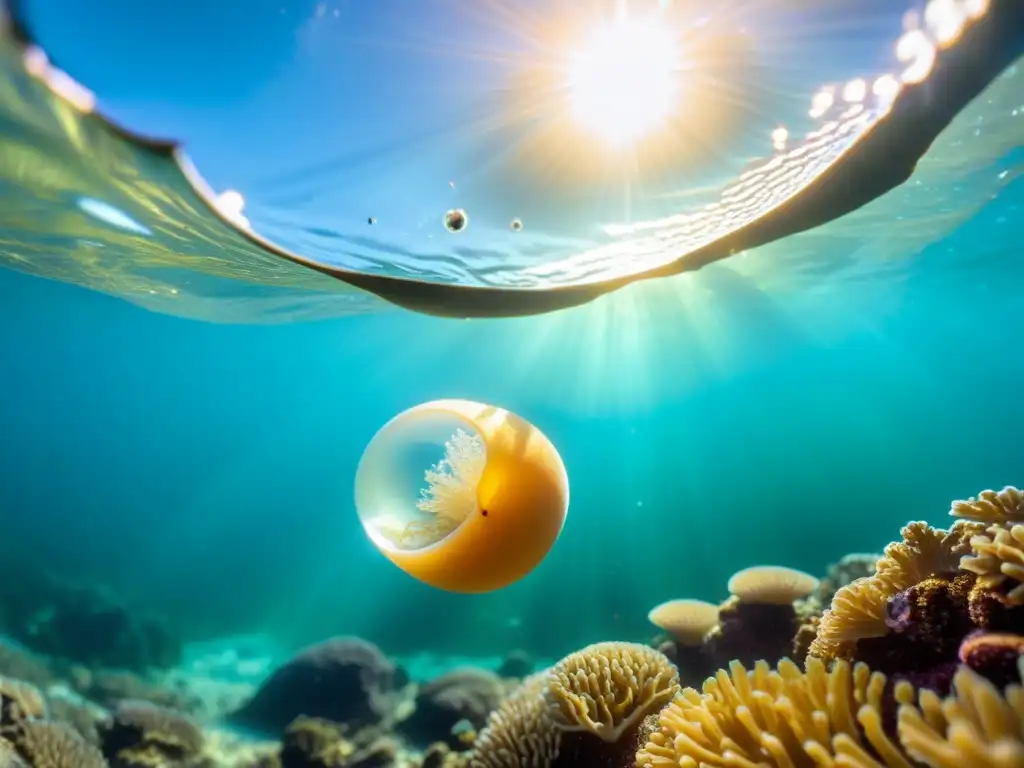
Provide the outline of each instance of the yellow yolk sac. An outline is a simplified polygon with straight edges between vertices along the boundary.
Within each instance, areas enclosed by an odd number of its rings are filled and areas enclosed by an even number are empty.
[[[355,506],[366,533],[380,552],[411,576],[435,588],[462,593],[481,593],[500,589],[525,577],[542,561],[556,541],[565,522],[569,499],[568,479],[562,459],[549,439],[531,423],[502,408],[472,401],[452,399],[424,403],[400,413],[381,428],[368,444],[358,465],[355,480]]]

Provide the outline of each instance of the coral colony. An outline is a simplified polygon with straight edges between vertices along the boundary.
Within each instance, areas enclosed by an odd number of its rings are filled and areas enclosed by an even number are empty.
[[[334,638],[301,651],[239,702],[211,708],[195,697],[146,682],[141,673],[117,673],[4,645],[0,654],[0,765],[18,768],[88,768],[142,766],[264,768],[569,768],[1020,768],[1024,761],[1024,500],[1019,490],[1007,488],[953,504],[948,530],[912,521],[880,556],[851,555],[832,568],[824,580],[781,566],[755,566],[736,573],[727,586],[731,596],[721,605],[683,598],[656,606],[648,617],[664,634],[649,645],[627,642],[598,642],[538,671],[524,654],[512,654],[498,671],[463,667],[417,686],[374,645],[353,637]],[[424,494],[425,505],[444,494]]]

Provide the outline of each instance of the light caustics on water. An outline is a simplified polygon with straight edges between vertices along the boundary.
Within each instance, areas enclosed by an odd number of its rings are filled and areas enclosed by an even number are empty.
[[[866,218],[896,228],[870,204],[903,183],[917,167],[917,179],[953,182],[962,170],[949,156],[967,152],[959,138],[946,149],[942,137],[957,134],[958,124],[993,110],[998,117],[1020,98],[1021,78],[1012,65],[1024,50],[1024,5],[1017,0],[933,0],[894,24],[890,71],[833,82],[806,94],[805,117],[814,127],[781,117],[763,136],[768,155],[713,192],[709,202],[688,207],[681,192],[678,212],[643,218],[630,214],[617,223],[586,222],[555,238],[517,211],[504,209],[489,231],[487,206],[440,206],[433,220],[436,234],[405,242],[388,241],[388,211],[348,213],[370,235],[330,234],[334,252],[312,237],[299,253],[272,242],[246,189],[210,190],[177,143],[152,141],[114,125],[98,112],[93,93],[53,66],[14,8],[0,36],[0,174],[5,194],[0,216],[0,256],[8,267],[108,292],[157,311],[231,322],[277,322],[378,311],[392,304],[442,316],[477,317],[537,314],[583,303],[636,280],[674,275],[786,237],[791,258],[817,259],[825,272],[832,254],[820,252],[823,238],[838,227],[849,236]],[[527,155],[505,158],[541,188],[635,161],[645,147],[680,153],[678,127],[710,110],[713,99],[696,83],[702,67],[699,24],[689,29],[689,47],[668,33],[663,10],[613,16],[593,23],[552,24],[547,33],[559,56],[522,71],[506,87],[512,101],[492,106],[501,127]],[[1019,145],[1019,126],[997,133],[988,122],[986,135],[973,144],[983,161]],[[552,156],[575,165],[548,177],[536,175]],[[457,193],[461,182],[446,178],[442,185]],[[817,240],[798,234],[819,227]]]
[[[538,428],[516,415],[493,405],[455,399],[426,402],[398,414],[374,435],[360,459],[354,483],[355,507],[368,538],[384,556],[415,578],[436,588],[465,593],[487,592],[507,586],[529,574],[546,556],[562,531],[569,505],[569,485],[564,465],[554,445]],[[442,457],[429,464],[439,451]]]

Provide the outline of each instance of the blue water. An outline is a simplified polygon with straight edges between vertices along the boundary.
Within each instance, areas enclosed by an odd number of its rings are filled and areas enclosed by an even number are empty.
[[[826,281],[809,292],[764,290],[725,266],[629,288],[578,309],[521,320],[441,320],[403,312],[277,326],[217,325],[155,314],[97,292],[0,271],[0,509],[4,522],[0,559],[19,568],[46,570],[78,582],[104,584],[122,599],[166,616],[191,641],[256,633],[282,651],[338,633],[359,634],[397,655],[427,653],[498,657],[512,647],[555,658],[596,639],[649,639],[648,608],[680,595],[720,601],[731,573],[753,564],[783,564],[819,574],[847,552],[880,550],[909,518],[945,524],[950,500],[1021,481],[1021,314],[1019,243],[1024,239],[1024,184],[1016,179],[952,233],[916,252],[900,270]],[[143,132],[184,137],[203,172],[219,188],[245,179],[273,179],[337,153],[351,127],[343,118],[353,99],[386,115],[395,95],[342,72],[345,34],[320,47],[305,34],[319,11],[312,3],[179,3],[159,9],[127,2],[60,4],[39,0],[32,12],[58,63],[98,91],[113,115]],[[523,582],[490,596],[453,596],[419,585],[382,558],[365,539],[352,505],[352,477],[364,446],[383,423],[408,406],[440,397],[462,397],[505,406],[539,426],[561,450],[573,489],[567,526],[549,558]],[[338,3],[349,37],[383,35],[397,4]],[[869,64],[883,26],[865,22],[847,54]],[[1021,158],[1015,155],[977,175],[1020,174]],[[827,274],[832,244],[818,244]],[[87,48],[78,29],[96,28]],[[143,25],[162,32],[138,37]],[[285,142],[287,155],[267,151]]]
[[[461,652],[496,653],[516,645],[554,656],[599,636],[646,637],[646,609],[677,594],[720,600],[729,574],[751,563],[781,563],[818,573],[846,552],[880,549],[910,517],[944,524],[949,501],[1015,480],[1024,452],[1016,437],[1024,423],[1019,405],[1021,297],[1012,288],[1023,273],[1014,249],[1024,232],[1024,189],[1019,182],[948,240],[928,249],[896,296],[866,284],[792,312],[782,302],[746,295],[704,309],[699,326],[684,319],[624,334],[607,325],[597,336],[580,325],[580,342],[600,352],[576,360],[560,338],[536,342],[555,320],[441,321],[401,314],[279,327],[225,327],[159,316],[73,287],[2,273],[4,304],[0,348],[4,364],[0,489],[5,519],[2,558],[110,584],[117,592],[171,615],[197,637],[261,629],[292,645],[346,630],[373,638],[395,653],[420,649]],[[351,505],[351,480],[358,457],[375,430],[395,413],[422,400],[459,395],[502,404],[540,425],[560,448],[573,485],[567,528],[547,561],[522,583],[490,596],[445,595],[416,584],[370,549]],[[995,242],[1006,244],[972,264],[972,250]]]

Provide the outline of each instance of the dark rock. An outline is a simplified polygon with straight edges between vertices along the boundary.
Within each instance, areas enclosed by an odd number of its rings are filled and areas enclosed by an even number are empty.
[[[512,650],[505,658],[502,662],[497,671],[498,675],[505,678],[525,678],[533,672],[535,664],[532,658],[525,651],[519,650]]]
[[[444,741],[454,747],[460,746],[460,740],[452,729],[459,721],[468,721],[478,732],[485,726],[488,715],[500,705],[504,695],[504,685],[502,679],[493,673],[482,669],[467,668],[452,671],[441,676],[421,687],[416,696],[414,712],[398,726],[401,732],[415,743],[425,746],[438,741]]]
[[[229,716],[231,723],[277,736],[298,716],[321,718],[338,723],[360,726],[378,722],[387,714],[390,707],[389,694],[394,688],[394,666],[375,645],[354,637],[339,637],[309,647],[277,669],[261,686],[251,700]]]

